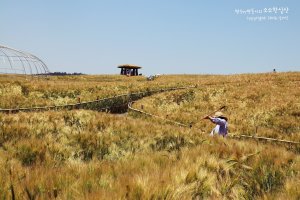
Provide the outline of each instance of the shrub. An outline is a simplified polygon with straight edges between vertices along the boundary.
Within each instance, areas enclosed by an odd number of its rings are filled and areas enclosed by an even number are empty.
[[[16,151],[16,156],[21,162],[24,166],[29,166],[37,163],[38,161],[43,162],[45,159],[46,154],[46,150],[44,146],[40,144],[36,143],[35,144],[24,142],[23,142],[17,146]],[[34,141],[37,142],[41,142],[39,141]]]

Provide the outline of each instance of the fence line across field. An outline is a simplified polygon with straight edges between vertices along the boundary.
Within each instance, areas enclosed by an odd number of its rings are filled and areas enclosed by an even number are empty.
[[[272,142],[286,143],[289,144],[300,145],[300,142],[286,140],[280,139],[271,138],[267,137],[259,136],[243,135],[233,135],[229,137],[241,139],[242,138],[252,139],[259,140],[264,140]]]
[[[78,108],[86,109],[90,109],[89,106],[91,106],[96,103],[103,102],[111,100],[113,100],[124,97],[128,99],[121,103],[122,105],[125,104],[127,105],[130,101],[139,99],[153,94],[175,90],[194,88],[196,88],[196,86],[188,86],[186,87],[180,87],[162,88],[154,90],[148,90],[140,92],[130,93],[126,93],[110,97],[106,97],[104,98],[91,101],[69,104],[59,105],[55,105],[38,107],[20,108],[0,109],[0,112],[5,113],[12,113],[23,112],[44,111],[50,110],[67,109],[80,109]],[[105,105],[106,106],[98,106],[100,105],[96,106],[96,110],[97,110],[109,109],[117,106],[119,105],[113,105],[109,106]],[[87,108],[83,107],[87,105]]]
[[[128,109],[132,111],[136,112],[149,116],[156,118],[161,119],[167,122],[172,123],[179,126],[186,127],[190,127],[190,125],[184,124],[183,123],[172,120],[166,119],[160,116],[159,116],[149,113],[133,108],[132,105],[133,102],[130,102],[128,105]]]
[[[122,94],[110,97],[107,97],[100,99],[72,104],[59,105],[39,107],[24,108],[4,109],[0,109],[0,112],[5,113],[29,112],[38,111],[56,110],[63,109],[90,109],[89,107],[85,108],[81,106],[90,106],[95,103],[111,100],[117,99],[122,97],[126,97],[127,99],[119,105],[115,105],[107,106],[108,105],[102,106],[97,107],[97,110],[102,111],[106,111],[112,108],[123,106],[127,106],[129,110],[136,112],[155,118],[171,123],[178,126],[184,127],[191,128],[191,124],[184,124],[180,122],[164,118],[132,107],[132,103],[136,100],[140,99],[144,97],[152,95],[157,93],[170,91],[184,89],[195,88],[198,86],[189,86],[187,87],[181,87],[163,88],[155,90],[150,90],[139,92]],[[243,139],[242,138],[246,139],[250,139],[263,140],[273,142],[283,143],[295,145],[300,145],[300,142],[285,140],[251,135],[233,135],[229,138]]]

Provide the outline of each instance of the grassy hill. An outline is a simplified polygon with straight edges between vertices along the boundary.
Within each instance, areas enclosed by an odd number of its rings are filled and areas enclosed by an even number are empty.
[[[0,108],[12,108],[51,105],[60,105],[77,102],[79,98],[83,101],[131,92],[170,87],[198,85],[193,89],[181,90],[157,94],[134,102],[133,107],[162,117],[158,119],[133,112],[122,114],[113,114],[87,110],[68,110],[8,114],[0,113],[0,199],[11,199],[13,195],[18,199],[169,199],[300,199],[300,147],[252,140],[238,140],[230,138],[209,137],[213,124],[200,118],[226,104],[224,112],[229,117],[230,135],[238,135],[243,134],[264,136],[281,139],[286,139],[300,142],[300,92],[299,87],[300,73],[285,73],[251,74],[220,76],[214,75],[171,75],[159,77],[153,81],[147,81],[142,77],[104,76],[80,76],[50,77],[46,79],[29,78],[0,75]],[[161,119],[173,120],[186,124],[193,124],[192,128],[177,126]]]

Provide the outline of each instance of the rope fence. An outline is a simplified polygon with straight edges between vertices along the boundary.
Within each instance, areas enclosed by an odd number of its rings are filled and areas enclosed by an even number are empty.
[[[0,112],[9,114],[13,113],[24,112],[45,111],[52,110],[61,110],[65,109],[69,110],[76,109],[82,109],[95,110],[99,111],[106,112],[110,111],[116,108],[120,109],[124,109],[142,114],[148,116],[162,120],[175,125],[188,128],[192,128],[192,124],[184,124],[180,122],[172,120],[140,110],[132,107],[132,105],[135,101],[144,97],[153,95],[153,94],[182,89],[196,88],[198,86],[190,86],[186,87],[181,87],[163,88],[155,90],[150,90],[139,92],[122,94],[110,97],[89,101],[72,104],[58,105],[52,106],[36,107],[26,108],[4,109],[0,109]],[[249,135],[230,135],[229,138],[242,139],[250,139],[267,141],[272,142],[282,143],[294,145],[300,145],[300,142],[271,138],[259,136]]]
[[[243,135],[233,135],[229,137],[240,139],[250,139],[259,140],[263,140],[271,142],[285,143],[287,144],[300,145],[300,142],[292,141],[287,140],[279,139],[272,138],[259,136]]]
[[[127,93],[105,98],[95,100],[70,104],[60,105],[48,106],[38,107],[22,108],[4,109],[0,109],[0,112],[9,114],[13,113],[24,112],[44,111],[53,110],[60,110],[65,109],[69,110],[76,109],[81,109],[96,110],[100,111],[109,110],[112,108],[123,106],[127,107],[127,104],[131,101],[137,100],[142,98],[148,96],[158,93],[176,90],[194,88],[197,86],[188,86],[186,87],[182,87],[162,88],[154,90],[148,90],[140,92],[131,93]]]
[[[131,111],[137,112],[147,116],[150,116],[151,117],[160,119],[173,124],[184,127],[192,127],[189,125],[183,124],[183,123],[167,119],[163,118],[163,117],[152,114],[136,109],[132,107],[133,102],[130,102],[128,105],[128,109]]]

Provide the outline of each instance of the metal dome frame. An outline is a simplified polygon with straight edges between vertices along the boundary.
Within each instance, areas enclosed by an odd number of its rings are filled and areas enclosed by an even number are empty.
[[[30,53],[19,50],[9,47],[1,45],[0,46],[0,74],[13,74],[34,75],[46,75],[50,73],[50,72],[47,66],[41,59],[34,55]]]

